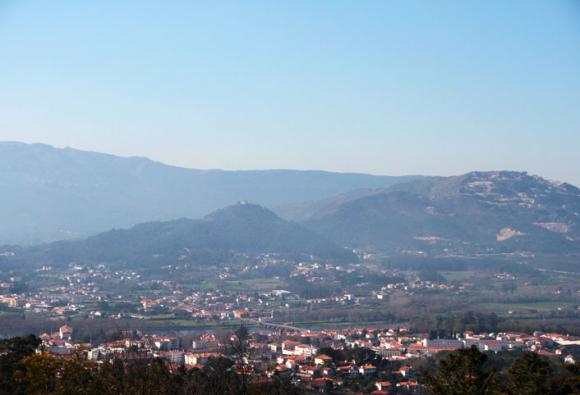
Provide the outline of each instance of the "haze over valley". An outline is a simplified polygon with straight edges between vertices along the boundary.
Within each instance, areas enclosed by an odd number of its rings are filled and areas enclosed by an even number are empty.
[[[540,1],[495,0],[443,1],[149,1],[0,1],[0,395],[579,395],[580,389],[580,9],[578,0]]]
[[[48,250],[49,254],[72,261],[90,258],[94,263],[115,256],[132,256],[136,260],[158,256],[161,251],[175,257],[184,249],[205,252],[210,261],[228,251],[234,252],[311,254],[321,258],[338,257],[340,250],[361,250],[388,255],[463,256],[514,254],[572,254],[580,252],[580,190],[571,184],[546,180],[538,176],[512,171],[475,172],[453,177],[383,176],[290,170],[220,171],[191,170],[169,166],[143,158],[123,158],[99,153],[16,143],[0,143],[2,176],[3,216],[8,222],[2,230],[2,244],[38,244],[65,239],[80,239],[76,242],[49,244],[45,247],[30,247],[21,251]],[[132,228],[94,235],[111,229]]]

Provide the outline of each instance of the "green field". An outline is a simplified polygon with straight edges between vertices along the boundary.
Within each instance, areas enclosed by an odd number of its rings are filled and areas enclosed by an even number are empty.
[[[284,288],[285,284],[284,282],[279,280],[273,279],[252,279],[250,280],[228,281],[224,283],[222,289],[235,292],[246,291],[246,292],[257,291],[268,291],[270,290]]]
[[[441,275],[443,275],[447,281],[458,281],[460,282],[465,281],[472,280],[476,278],[481,275],[481,274],[474,271],[449,271],[447,272],[441,272]]]
[[[558,309],[558,307],[570,309],[575,309],[578,305],[578,303],[568,302],[564,302],[542,301],[543,302],[521,303],[483,303],[475,305],[474,307],[491,312],[498,312],[506,313],[510,310],[516,312],[524,312],[528,310],[547,311],[554,311]]]

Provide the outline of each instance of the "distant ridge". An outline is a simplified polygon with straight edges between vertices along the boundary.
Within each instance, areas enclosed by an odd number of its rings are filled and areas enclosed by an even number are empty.
[[[492,172],[472,172],[464,175],[451,177],[427,177],[423,179],[395,185],[385,189],[370,191],[362,196],[332,200],[327,200],[328,204],[320,204],[301,222],[307,227],[342,245],[379,251],[391,254],[399,253],[464,255],[514,253],[528,252],[535,253],[559,253],[580,252],[580,189],[570,184],[553,182],[523,172],[496,171]]]
[[[319,199],[361,188],[380,188],[410,180],[415,177],[396,177],[317,171],[277,170],[235,171],[189,169],[167,165],[140,157],[122,157],[67,148],[56,148],[43,144],[27,144],[15,142],[0,142],[0,217],[3,223],[0,229],[0,244],[32,244],[63,239],[80,238],[113,228],[122,228],[149,221],[168,220],[181,217],[198,218],[220,208],[242,200],[254,202],[267,207],[273,207]]]

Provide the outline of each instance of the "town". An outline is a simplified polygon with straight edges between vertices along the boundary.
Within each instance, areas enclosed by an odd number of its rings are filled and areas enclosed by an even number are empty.
[[[288,260],[271,253],[258,256],[246,256],[227,266],[163,266],[154,272],[134,269],[112,269],[105,264],[94,265],[77,263],[56,267],[44,266],[33,272],[16,269],[0,273],[0,311],[4,323],[20,318],[46,320],[49,328],[53,320],[100,320],[147,321],[149,326],[158,323],[164,327],[193,327],[230,324],[235,326],[240,319],[263,319],[272,321],[311,324],[348,322],[424,322],[427,317],[461,315],[469,312],[494,313],[498,319],[523,320],[548,318],[574,332],[574,320],[578,318],[580,286],[577,278],[563,273],[541,272],[521,264],[506,268],[487,265],[478,270],[461,267],[442,268],[430,271],[386,265],[375,258],[365,256],[364,263],[338,264]],[[10,328],[0,327],[0,334],[10,335]],[[541,279],[542,287],[536,286]],[[539,329],[531,325],[530,330]]]
[[[172,274],[180,271],[180,267],[168,267],[166,275],[145,277],[136,271],[111,271],[103,264],[94,266],[78,264],[72,264],[65,268],[42,267],[32,276],[28,276],[26,289],[21,289],[22,278],[7,275],[4,282],[0,282],[0,303],[10,309],[44,315],[53,318],[127,318],[144,319],[166,314],[198,320],[225,320],[268,316],[272,318],[288,314],[288,310],[313,305],[333,306],[359,305],[369,301],[382,301],[390,294],[397,293],[411,295],[422,290],[427,290],[459,294],[469,285],[418,279],[405,279],[398,270],[391,271],[388,277],[382,276],[383,284],[374,279],[375,285],[368,282],[373,274],[359,265],[349,265],[343,268],[337,265],[301,262],[295,263],[281,262],[269,257],[263,265],[243,266],[237,270],[229,265],[213,274],[205,273],[210,279],[209,283],[192,285],[184,278],[169,280]],[[294,292],[274,287],[285,285],[277,275],[267,279],[252,278],[253,271],[263,273],[272,267],[285,272],[287,268]],[[327,285],[335,281],[338,276],[364,280],[352,287],[351,292],[329,291]],[[309,294],[300,296],[303,290],[299,285],[303,285]],[[220,286],[212,287],[211,281],[220,281]],[[128,295],[128,286],[132,292]]]
[[[35,354],[65,361],[81,361],[97,369],[115,364],[149,364],[158,360],[169,373],[201,371],[231,363],[236,373],[255,385],[266,385],[281,381],[300,391],[336,394],[427,394],[428,375],[438,361],[451,353],[472,348],[501,360],[532,353],[557,366],[574,366],[579,358],[580,340],[577,323],[580,308],[577,297],[580,289],[576,278],[565,274],[541,272],[532,268],[487,265],[483,271],[449,265],[428,271],[416,266],[386,264],[375,255],[359,252],[365,263],[336,264],[308,259],[295,260],[275,254],[239,257],[230,264],[219,266],[166,265],[155,270],[111,268],[108,264],[73,263],[63,266],[43,266],[32,272],[13,270],[2,272],[0,279],[0,336],[6,338],[34,333],[40,339]],[[542,288],[537,286],[538,275],[543,280]]]
[[[238,339],[241,329],[229,332],[205,332],[194,335],[165,335],[145,334],[138,331],[123,331],[113,340],[96,345],[76,342],[74,330],[66,324],[53,333],[44,333],[39,336],[42,342],[36,353],[48,353],[63,359],[76,355],[98,365],[118,360],[125,361],[161,359],[169,370],[183,369],[202,369],[205,364],[214,359],[228,358],[234,361],[238,370],[243,369],[252,382],[269,382],[275,377],[283,377],[296,386],[310,391],[338,393],[342,391],[355,391],[377,395],[392,394],[419,394],[424,392],[421,373],[426,360],[440,353],[475,347],[482,352],[500,353],[514,351],[528,351],[564,364],[575,364],[575,357],[566,351],[576,347],[580,349],[580,338],[554,333],[474,333],[470,331],[459,334],[452,338],[431,338],[425,333],[413,333],[407,327],[331,329],[312,331],[263,330],[258,327],[250,331],[241,326],[243,339]],[[243,340],[244,346],[238,354],[235,345],[238,340]]]
[[[577,336],[580,286],[577,278],[563,273],[547,273],[519,264],[515,268],[486,266],[477,271],[466,267],[449,267],[430,270],[385,264],[372,256],[364,256],[364,263],[342,264],[320,263],[315,260],[291,260],[271,253],[257,256],[244,256],[226,266],[209,266],[167,265],[154,271],[131,269],[113,269],[105,264],[72,263],[65,266],[43,266],[33,272],[16,269],[0,272],[0,335],[8,336],[22,334],[18,329],[36,332],[40,329],[54,329],[62,319],[89,328],[113,326],[129,329],[202,329],[206,327],[236,326],[244,319],[290,324],[306,329],[327,325],[335,327],[364,323],[407,324],[420,331],[441,330],[440,336],[469,329],[479,331],[497,331],[519,330],[525,332],[540,330],[550,332],[559,327]],[[484,318],[465,320],[461,317],[477,314]],[[456,322],[451,326],[441,326],[437,322]],[[472,326],[463,326],[463,320]]]

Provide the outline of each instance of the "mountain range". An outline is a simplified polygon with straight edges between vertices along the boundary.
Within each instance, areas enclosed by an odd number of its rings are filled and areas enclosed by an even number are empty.
[[[61,149],[42,144],[26,144],[14,142],[0,142],[0,216],[2,223],[0,230],[0,244],[31,244],[66,239],[82,238],[114,228],[126,228],[142,222],[170,220],[183,217],[199,218],[217,209],[245,200],[271,208],[315,200],[358,189],[387,187],[401,181],[407,181],[417,177],[396,177],[314,171],[276,170],[240,171],[196,170],[170,166],[144,158],[136,157],[128,158],[67,148]]]
[[[386,256],[477,257],[494,255],[511,256],[555,255],[572,257],[580,253],[580,189],[570,184],[551,181],[523,172],[506,171],[474,172],[452,177],[385,177],[366,175],[282,170],[238,172],[190,170],[168,166],[142,158],[125,158],[47,146],[0,143],[0,183],[3,245],[8,240],[45,241],[34,246],[2,248],[0,258],[13,262],[62,263],[77,261],[108,262],[124,265],[157,265],[180,261],[195,263],[223,262],[237,255],[271,253],[297,257],[315,257],[325,260],[354,261],[358,259],[351,251],[357,249]],[[7,252],[15,252],[15,259],[7,259]],[[243,200],[253,202],[231,204]]]

